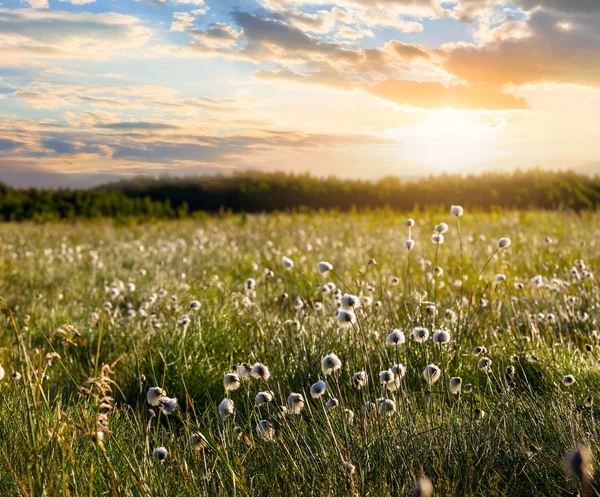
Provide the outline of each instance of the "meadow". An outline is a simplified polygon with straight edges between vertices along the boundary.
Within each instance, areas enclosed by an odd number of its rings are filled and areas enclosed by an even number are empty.
[[[513,496],[598,495],[592,472],[599,453],[596,411],[600,381],[599,289],[595,275],[598,263],[600,214],[591,212],[504,212],[473,214],[455,209],[451,212],[230,215],[120,227],[107,221],[67,224],[1,224],[0,234],[0,496],[169,496],[358,495]]]

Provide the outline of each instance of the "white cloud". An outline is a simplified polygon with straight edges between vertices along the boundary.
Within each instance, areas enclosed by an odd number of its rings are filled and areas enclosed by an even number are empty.
[[[173,12],[173,21],[170,28],[171,31],[175,31],[182,32],[193,25],[195,18],[191,15],[185,12]]]

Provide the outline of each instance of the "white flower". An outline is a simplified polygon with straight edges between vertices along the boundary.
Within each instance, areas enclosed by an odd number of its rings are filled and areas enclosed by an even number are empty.
[[[437,381],[441,376],[441,371],[435,364],[429,364],[423,372],[423,376],[426,381],[431,385]]]
[[[5,372],[4,368],[0,365],[0,380],[2,380],[5,376]]]
[[[415,221],[411,218],[410,218],[405,221],[405,225],[410,228],[414,226],[415,225]]]
[[[473,354],[476,355],[484,354],[488,351],[487,350],[485,346],[476,346],[473,350]]]
[[[160,409],[163,414],[168,415],[173,414],[177,408],[177,404],[178,402],[177,398],[171,398],[164,396],[160,398]]]
[[[233,365],[232,368],[233,372],[235,372],[239,377],[240,378],[246,378],[250,375],[252,370],[252,366],[250,364],[246,363],[240,363],[242,364]]]
[[[449,228],[447,224],[442,222],[442,223],[439,224],[435,226],[434,231],[439,234],[442,234],[447,232]]]
[[[452,207],[451,205],[451,216],[458,217],[462,216],[464,212],[464,210],[462,206],[457,205],[453,205]]]
[[[272,393],[268,391],[264,391],[262,392],[258,392],[255,397],[256,405],[261,406],[267,404],[272,401],[273,397]]]
[[[353,422],[355,415],[353,411],[349,409],[345,409],[342,411],[343,417],[346,423],[350,424]]]
[[[152,455],[153,457],[162,462],[163,461],[167,458],[168,454],[167,448],[163,447],[158,447],[153,450]]]
[[[285,256],[283,256],[282,261],[282,263],[285,269],[292,269],[294,266],[294,261],[289,258]]]
[[[405,343],[406,339],[404,334],[401,330],[395,329],[387,336],[386,343],[390,346],[395,346],[400,345]]]
[[[330,353],[322,359],[321,364],[321,369],[324,375],[328,375],[342,368],[342,362],[339,358],[335,353]]]
[[[164,396],[165,392],[162,388],[158,387],[152,387],[148,389],[147,394],[147,399],[148,403],[152,406],[158,406],[160,403],[161,398]]]
[[[337,310],[337,320],[341,328],[345,328],[353,326],[356,322],[356,315],[354,312],[343,310]]]
[[[321,397],[325,394],[326,390],[326,384],[324,381],[320,380],[319,381],[313,384],[310,388],[310,392],[312,397],[316,399],[320,398]]]
[[[254,290],[254,289],[256,285],[256,280],[253,278],[248,278],[246,282],[246,289],[249,290]]]
[[[270,377],[270,373],[268,368],[266,365],[256,362],[252,367],[250,374],[253,378],[258,379],[264,381],[268,381]]]
[[[127,284],[127,290],[130,292],[135,292],[136,287],[134,283],[132,282],[131,282]]]
[[[228,417],[234,414],[234,402],[230,399],[226,398],[221,401],[218,407],[218,412],[222,420],[224,420]]]
[[[353,375],[353,382],[357,389],[359,390],[367,384],[367,375],[365,371],[361,371],[356,373]]]
[[[324,261],[317,263],[317,267],[320,274],[325,274],[332,270],[333,269],[333,265],[328,262]]]
[[[325,406],[327,410],[331,410],[339,406],[339,402],[338,399],[334,398],[331,399],[330,399],[326,402]]]
[[[563,377],[562,381],[565,386],[570,386],[574,384],[576,380],[575,380],[574,376],[569,374]]]
[[[380,414],[387,416],[391,416],[396,410],[396,405],[394,401],[390,399],[378,399],[378,409]]]
[[[287,405],[288,411],[292,413],[297,415],[301,413],[301,412],[304,407],[304,399],[302,395],[298,393],[293,393],[288,396]]]
[[[196,450],[204,449],[208,447],[208,442],[205,436],[201,432],[196,432],[190,436],[189,441],[188,439],[188,444]]]
[[[273,425],[270,421],[266,420],[261,420],[256,426],[256,430],[258,438],[262,441],[272,441],[274,437],[275,431]]]
[[[201,303],[197,300],[193,300],[195,301],[191,301],[189,305],[190,310],[199,310],[201,307]]]
[[[400,363],[393,365],[391,369],[391,370],[394,374],[396,378],[396,379],[400,379],[404,377],[406,374],[406,370],[405,366]]]
[[[440,245],[444,243],[444,237],[442,234],[436,233],[432,235],[432,241],[435,245],[436,244]]]
[[[357,296],[349,294],[344,294],[341,299],[342,307],[343,309],[348,310],[353,310],[359,307],[360,307],[360,300]]]
[[[511,241],[510,238],[506,237],[505,237],[498,239],[498,243],[497,245],[500,249],[508,247],[511,245]]]
[[[226,391],[231,391],[235,390],[239,388],[241,384],[240,381],[240,377],[235,373],[229,373],[224,376],[223,384]]]
[[[411,250],[413,249],[415,245],[415,241],[411,239],[409,239],[404,242],[404,244],[405,248],[410,251]]]
[[[433,486],[430,480],[426,477],[422,477],[417,481],[413,490],[412,495],[416,497],[431,497],[433,493]]]
[[[462,379],[459,377],[452,377],[449,382],[449,385],[451,393],[456,394],[460,393],[462,384]]]
[[[448,330],[446,329],[441,329],[437,331],[436,331],[433,336],[433,342],[436,343],[441,344],[446,343],[450,341],[450,334]]]
[[[490,358],[486,357],[482,357],[481,360],[480,358],[477,365],[480,370],[487,372],[489,372],[491,368],[492,361]]]
[[[479,408],[475,408],[473,412],[474,413],[474,417],[477,422],[481,421],[484,417],[486,412]]]
[[[423,343],[427,341],[429,337],[429,330],[426,328],[420,327],[416,327],[412,330],[411,334],[414,340],[419,343]]]

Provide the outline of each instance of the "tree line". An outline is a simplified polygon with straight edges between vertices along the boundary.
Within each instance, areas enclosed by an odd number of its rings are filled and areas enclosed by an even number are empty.
[[[169,177],[151,178],[144,177],[108,184],[92,189],[16,189],[0,184],[0,219],[7,221],[34,220],[38,221],[113,218],[183,218],[200,213],[233,212],[270,212],[275,211],[332,209],[341,210],[390,208],[394,210],[405,211],[422,208],[447,208],[453,204],[460,204],[467,208],[488,211],[498,208],[511,209],[549,209],[591,210],[600,208],[600,177],[583,175],[571,171],[557,172],[534,170],[510,173],[490,173],[468,176],[446,175],[424,178],[414,182],[403,182],[399,177],[388,177],[375,181],[340,179],[336,177],[321,178],[306,174],[244,172],[230,176],[204,176],[180,178]]]

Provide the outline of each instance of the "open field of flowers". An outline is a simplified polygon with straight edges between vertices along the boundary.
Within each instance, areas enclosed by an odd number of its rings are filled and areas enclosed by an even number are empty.
[[[105,224],[62,225],[4,224],[0,233],[0,496],[92,496],[432,495],[513,496],[598,495],[592,469],[599,455],[596,402],[600,402],[599,288],[595,276],[600,246],[600,214],[534,213],[471,214],[455,207],[452,212],[397,214],[351,214],[240,216],[124,227]]]

